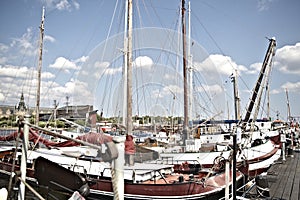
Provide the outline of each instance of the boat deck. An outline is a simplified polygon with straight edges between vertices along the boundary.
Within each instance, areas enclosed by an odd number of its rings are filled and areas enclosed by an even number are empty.
[[[270,191],[270,195],[271,199],[297,200],[300,199],[300,191],[299,193],[300,185],[300,152],[299,150],[295,150],[292,154],[292,156],[286,156],[286,161],[282,161],[281,157],[268,171],[267,176],[268,183]]]

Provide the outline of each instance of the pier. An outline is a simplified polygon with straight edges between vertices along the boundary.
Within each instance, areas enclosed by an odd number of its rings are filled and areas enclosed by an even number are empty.
[[[268,171],[267,176],[268,183],[270,191],[270,199],[277,200],[296,200],[300,199],[300,195],[299,191],[300,187],[300,152],[298,148],[297,150],[293,151],[292,155],[290,155],[286,156],[286,160],[284,162],[281,157],[277,162],[275,162]]]

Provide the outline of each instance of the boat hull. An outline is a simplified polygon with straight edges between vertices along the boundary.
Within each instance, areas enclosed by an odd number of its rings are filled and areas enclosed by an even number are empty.
[[[172,180],[175,182],[165,183],[155,183],[154,181],[150,181],[146,183],[126,183],[124,189],[125,193],[124,195],[125,199],[218,199],[225,196],[225,173],[221,173],[212,176],[203,182],[194,180],[181,182],[178,180]],[[91,181],[96,183],[91,186],[90,193],[89,197],[96,198],[100,198],[104,197],[107,199],[113,199],[114,195],[111,181],[102,179],[92,179]],[[243,185],[244,180],[242,172],[237,172],[237,185],[239,186]],[[168,181],[168,177],[166,177],[166,181]]]

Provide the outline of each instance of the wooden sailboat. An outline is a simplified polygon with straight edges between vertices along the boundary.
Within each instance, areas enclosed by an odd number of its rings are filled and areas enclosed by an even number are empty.
[[[244,138],[243,139],[241,148],[236,158],[238,163],[238,167],[250,176],[257,175],[265,170],[277,159],[280,154],[279,147],[274,141],[279,135],[278,131],[266,130],[262,131],[262,130],[253,131],[253,127],[246,131],[247,124],[253,125],[256,118],[259,105],[255,110],[253,123],[250,123],[250,117],[255,104],[260,101],[262,90],[262,85],[265,80],[265,75],[269,69],[269,66],[275,53],[276,42],[274,38],[269,39],[269,46],[255,87],[252,96],[251,100],[244,119],[240,121],[235,122],[236,126],[241,125],[238,123],[242,122],[242,129]],[[217,141],[211,143],[213,149],[205,152],[202,152],[197,149],[192,152],[175,152],[171,149],[161,153],[161,159],[166,162],[170,162],[170,160],[180,166],[182,163],[189,162],[190,168],[196,164],[205,167],[211,167],[215,163],[215,159],[219,157],[223,157],[223,159],[228,159],[232,158],[231,150],[230,148],[235,146],[231,140],[220,139],[222,141],[219,141],[219,137],[225,138],[225,133],[220,133],[213,135],[202,135],[199,137],[213,137],[218,139]],[[226,137],[231,137],[232,133],[228,133]],[[241,163],[249,163],[246,167]],[[239,111],[236,111],[236,115],[238,116]],[[271,138],[273,141],[269,139],[265,140],[265,138]]]
[[[113,182],[114,176],[108,163],[98,161],[104,158],[97,155],[88,159],[81,159],[81,154],[71,158],[70,154],[66,155],[66,149],[60,148],[59,150],[55,149],[39,149],[29,152],[27,162],[32,164],[27,167],[28,175],[32,178],[37,177],[36,170],[34,166],[35,160],[39,159],[39,157],[43,157],[53,162],[55,162],[71,170],[84,174],[90,186],[90,193],[86,198],[95,198],[105,197],[118,199],[124,197],[126,199],[210,199],[216,199],[224,196],[224,191],[227,183],[225,181],[225,173],[217,171],[196,173],[192,176],[183,174],[173,173],[173,165],[151,164],[137,164],[131,167],[124,167],[124,195],[116,196],[114,192],[115,188]],[[131,56],[128,54],[127,83],[127,133],[131,135],[132,125],[131,77],[130,79],[131,69]],[[4,159],[0,163],[1,170],[10,171],[13,160],[8,160]],[[132,1],[128,0],[128,15],[132,14]],[[243,174],[237,171],[236,179],[242,181]],[[188,128],[188,120],[185,118],[185,132]],[[182,14],[184,17],[184,7],[185,1],[182,1]],[[129,28],[128,33],[128,41],[130,41],[131,30]],[[132,26],[131,20],[128,20],[128,27]],[[187,107],[185,107],[185,116],[188,116]],[[185,34],[183,34],[183,41],[185,41]],[[2,157],[9,157],[9,153]],[[186,64],[186,56],[183,56]],[[231,177],[229,181],[233,182]],[[130,48],[130,43],[127,47]]]

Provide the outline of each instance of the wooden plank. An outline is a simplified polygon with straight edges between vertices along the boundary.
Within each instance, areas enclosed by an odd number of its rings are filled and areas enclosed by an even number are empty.
[[[300,154],[296,152],[294,152],[294,157],[287,157],[285,162],[282,162],[282,164],[277,164],[272,166],[268,171],[268,180],[270,192],[270,197],[276,199],[300,199],[300,195],[299,191],[300,187]]]
[[[282,196],[283,199],[290,199],[290,196],[292,192],[293,183],[294,183],[295,174],[295,170],[297,166],[296,167],[297,162],[293,162],[296,160],[293,158],[289,157],[288,162],[286,164],[288,165],[287,172],[288,176],[286,178],[286,185],[285,183],[284,188]]]
[[[296,162],[297,160],[297,164],[295,170],[295,177],[292,189],[291,196],[290,198],[293,199],[298,199],[300,198],[299,194],[300,178],[300,164],[299,160],[300,156],[295,154],[298,154],[294,152],[294,158]]]
[[[277,176],[275,178],[275,182],[271,183],[270,186],[270,196],[273,198],[281,198],[282,194],[282,185],[284,185],[286,180],[284,177],[285,176],[286,176],[287,171],[287,167],[286,163],[281,163],[283,164],[280,164],[277,170],[279,170],[275,173],[277,173]],[[280,184],[281,183],[283,184]]]

